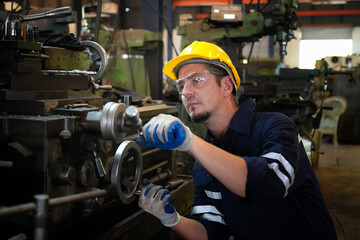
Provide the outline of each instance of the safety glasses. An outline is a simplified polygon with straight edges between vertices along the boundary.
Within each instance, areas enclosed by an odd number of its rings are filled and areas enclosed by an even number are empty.
[[[209,78],[210,74],[210,72],[206,70],[203,70],[203,71],[191,73],[184,77],[177,80],[176,81],[176,87],[179,94],[182,94],[185,84],[187,84],[187,85],[197,89],[201,88],[206,83]]]

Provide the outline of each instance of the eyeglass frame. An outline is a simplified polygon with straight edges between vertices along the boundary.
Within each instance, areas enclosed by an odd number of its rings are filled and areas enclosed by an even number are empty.
[[[181,95],[183,91],[183,87],[181,90],[179,86],[179,81],[185,80],[184,86],[185,86],[186,83],[189,83],[189,81],[186,81],[188,79],[191,77],[196,77],[195,73],[196,74],[206,73],[204,74],[206,74],[205,78],[201,84],[201,86],[196,86],[195,87],[194,82],[191,82],[190,86],[195,88],[198,89],[204,86],[202,85],[204,84],[209,80],[210,76],[210,74],[214,74],[211,71],[207,70],[203,70],[198,72],[193,72],[189,74],[184,77],[180,78],[176,80],[175,79],[176,84],[176,88],[179,94]]]

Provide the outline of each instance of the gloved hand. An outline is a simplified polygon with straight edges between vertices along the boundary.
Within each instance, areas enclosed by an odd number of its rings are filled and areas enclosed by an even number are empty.
[[[143,128],[144,137],[137,138],[136,141],[139,145],[143,145],[151,147],[155,147],[165,149],[175,149],[181,151],[187,151],[190,147],[192,143],[193,139],[192,134],[189,128],[184,125],[179,119],[171,115],[161,114],[157,116],[152,118]]]
[[[170,227],[174,226],[180,222],[180,216],[173,206],[171,205],[172,197],[170,194],[169,190],[165,189],[161,186],[153,185],[155,184],[151,184],[147,186],[142,188],[139,200],[137,204],[147,212],[158,218],[165,227]]]

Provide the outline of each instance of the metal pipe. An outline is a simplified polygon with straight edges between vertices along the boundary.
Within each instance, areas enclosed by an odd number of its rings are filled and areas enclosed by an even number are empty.
[[[99,190],[70,195],[51,199],[49,199],[49,206],[55,206],[69,203],[83,200],[88,199],[105,196],[108,192],[107,190],[101,189],[103,190]],[[3,216],[18,213],[30,211],[34,210],[38,207],[36,203],[26,203],[24,204],[16,205],[16,206],[0,208],[0,216]]]

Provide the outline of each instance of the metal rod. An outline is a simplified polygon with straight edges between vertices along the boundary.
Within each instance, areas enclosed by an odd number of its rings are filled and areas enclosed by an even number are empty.
[[[0,216],[3,216],[17,213],[29,211],[36,209],[36,204],[34,203],[24,203],[26,204],[22,204],[10,207],[6,207],[0,208]]]
[[[49,206],[55,206],[83,200],[93,198],[99,197],[107,195],[108,191],[106,190],[95,190],[97,191],[93,191],[76,194],[61,197],[50,199],[49,200]],[[30,211],[34,210],[38,207],[36,203],[24,203],[26,204],[16,205],[16,206],[0,208],[0,216],[3,216],[18,213]]]
[[[171,172],[169,169],[168,171],[160,173],[156,175],[150,179],[148,180],[152,183],[156,183],[155,184],[166,179],[167,178],[171,176]]]
[[[166,160],[164,161],[163,161],[157,164],[152,166],[153,167],[148,168],[143,171],[143,174],[145,174],[154,170],[167,164],[169,162]]]
[[[107,190],[95,190],[97,191],[93,191],[76,194],[71,195],[67,196],[60,197],[52,199],[49,200],[49,205],[51,206],[55,206],[69,203],[83,200],[93,198],[104,196],[108,193]]]
[[[156,149],[149,150],[143,153],[142,155],[143,157],[157,152],[162,151],[162,149],[154,148]]]

